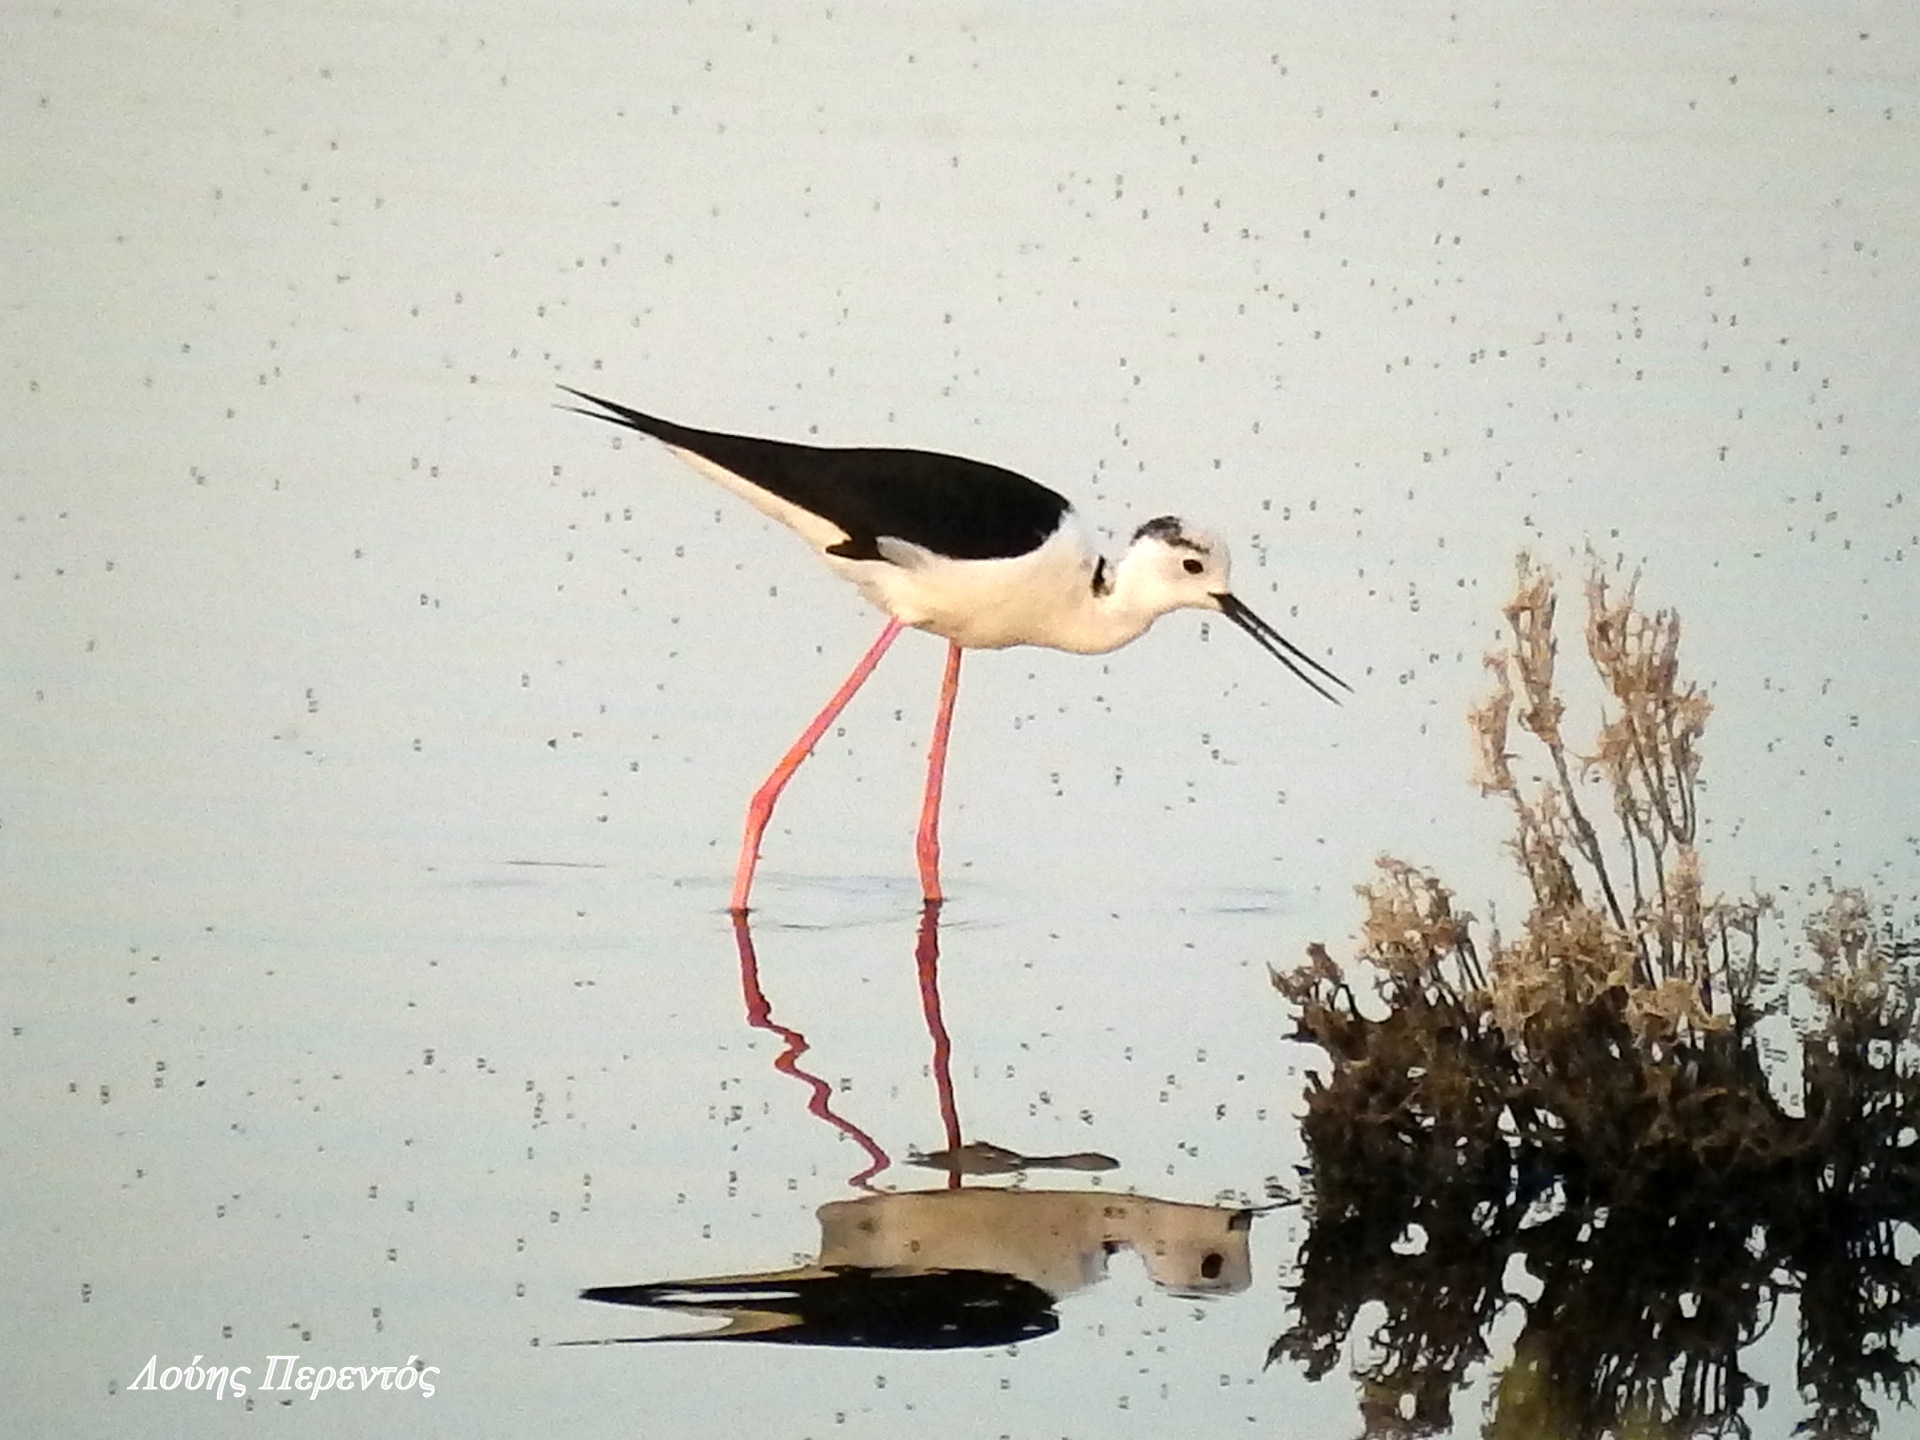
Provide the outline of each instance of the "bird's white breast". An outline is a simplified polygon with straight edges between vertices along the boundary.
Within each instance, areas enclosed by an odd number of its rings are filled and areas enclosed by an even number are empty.
[[[830,555],[824,557],[833,569],[861,589],[870,601],[905,624],[937,634],[964,647],[989,649],[1028,644],[1084,653],[1099,653],[1125,642],[1104,622],[1091,586],[1095,559],[1072,517],[1036,550],[1013,558],[955,561],[901,541],[881,540],[882,561],[849,561]]]

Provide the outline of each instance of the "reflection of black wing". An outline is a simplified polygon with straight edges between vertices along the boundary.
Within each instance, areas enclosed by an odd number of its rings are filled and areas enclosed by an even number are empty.
[[[567,392],[602,409],[578,412],[630,428],[697,455],[765,491],[833,523],[851,538],[832,549],[849,559],[880,559],[876,540],[895,537],[956,560],[1018,557],[1036,548],[1058,528],[1069,506],[1064,497],[1020,474],[972,459],[926,451],[882,448],[828,448],[699,430],[670,422],[563,385]]]
[[[921,1350],[1000,1346],[1040,1337],[1056,1331],[1060,1322],[1049,1293],[1018,1277],[997,1272],[961,1269],[914,1272],[849,1266],[809,1272],[591,1288],[580,1292],[585,1300],[728,1317],[727,1326],[689,1335],[646,1337],[646,1341],[729,1339],[821,1346]]]

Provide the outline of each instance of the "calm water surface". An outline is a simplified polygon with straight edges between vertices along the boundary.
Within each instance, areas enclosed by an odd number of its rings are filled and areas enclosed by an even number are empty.
[[[578,1299],[581,1288],[789,1269],[822,1257],[821,1205],[947,1184],[906,1159],[960,1135],[1031,1155],[1105,1153],[1112,1171],[1032,1171],[1022,1185],[1236,1213],[1298,1186],[1303,1051],[1266,975],[1316,940],[1350,951],[1359,883],[1382,850],[1441,869],[1477,911],[1516,906],[1497,813],[1473,797],[1463,722],[1521,545],[1578,579],[1584,546],[1642,569],[1645,596],[1683,611],[1691,668],[1713,687],[1706,858],[1722,887],[1867,883],[1910,913],[1916,888],[1916,292],[1913,110],[1920,30],[1904,9],[1868,5],[1749,20],[1697,8],[1598,16],[1588,7],[1349,8],[1339,20],[1222,9],[1201,26],[1122,4],[1084,21],[1035,21],[1023,7],[473,11],[180,8],[168,21],[91,3],[16,17],[0,92],[17,205],[0,282],[0,756],[6,1263],[19,1295],[0,1365],[22,1433],[903,1434],[1356,1433],[1356,1383],[1264,1363],[1289,1318],[1300,1212],[1267,1208],[1229,1243],[1206,1295],[1120,1237],[1101,1281],[1063,1294],[1056,1332],[1017,1346],[929,1354],[753,1345],[569,1346],[691,1328],[692,1321]],[[968,660],[950,776],[934,1027],[911,834],[941,645],[907,636],[786,796],[757,883],[751,973],[723,909],[745,797],[879,624],[788,537],[662,456],[551,407],[560,380],[716,428],[975,453],[1066,489],[1112,531],[1179,509],[1231,538],[1239,593],[1357,688],[1335,711],[1226,626],[1180,614],[1112,658],[1010,652]],[[261,1393],[273,1355],[318,1367],[432,1366],[435,1393]],[[149,1361],[251,1368],[248,1398],[129,1390]],[[1785,1436],[1800,1416],[1786,1319],[1750,1358],[1774,1389],[1753,1433]],[[1453,1404],[1461,1434],[1480,1428],[1486,1373]],[[1495,1366],[1520,1326],[1517,1302],[1492,1329]]]

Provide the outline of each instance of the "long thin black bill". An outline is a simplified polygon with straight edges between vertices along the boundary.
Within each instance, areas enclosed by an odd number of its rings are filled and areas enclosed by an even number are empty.
[[[1338,705],[1338,697],[1316,679],[1316,674],[1340,689],[1351,693],[1351,687],[1275,630],[1231,593],[1218,593],[1213,596],[1223,613],[1248,633],[1267,651],[1282,662],[1294,675],[1323,697]]]

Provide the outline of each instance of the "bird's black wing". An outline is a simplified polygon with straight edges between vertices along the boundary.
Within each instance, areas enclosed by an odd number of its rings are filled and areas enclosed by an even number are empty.
[[[875,542],[884,537],[902,540],[955,560],[1004,558],[1029,553],[1056,531],[1070,506],[1063,496],[1018,473],[967,458],[911,449],[820,447],[695,429],[651,416],[615,402],[562,386],[567,392],[601,409],[577,412],[625,426],[695,454],[790,503],[831,521],[850,537],[831,552],[851,559],[882,559]]]
[[[1002,1272],[961,1269],[916,1272],[855,1266],[835,1266],[817,1276],[731,1279],[597,1287],[580,1292],[584,1300],[731,1317],[722,1329],[648,1340],[744,1340],[779,1344],[909,1350],[999,1347],[1051,1334],[1060,1326],[1052,1294],[1031,1282]]]

